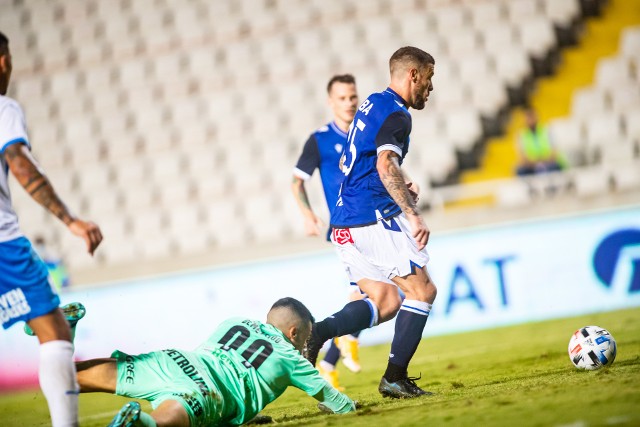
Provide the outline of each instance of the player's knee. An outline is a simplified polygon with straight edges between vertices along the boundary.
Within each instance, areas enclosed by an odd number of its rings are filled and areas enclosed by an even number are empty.
[[[435,285],[430,281],[425,282],[417,284],[409,289],[407,293],[407,298],[425,302],[432,304],[434,302],[437,295],[437,289]]]
[[[393,319],[401,307],[402,301],[397,291],[386,295],[379,307],[379,313],[380,323]]]

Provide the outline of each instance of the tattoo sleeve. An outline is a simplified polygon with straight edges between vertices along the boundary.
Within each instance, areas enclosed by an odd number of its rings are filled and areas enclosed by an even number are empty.
[[[304,182],[298,177],[294,176],[292,180],[292,189],[297,202],[300,206],[309,210],[312,209],[304,186]]]
[[[4,155],[9,167],[16,179],[20,184],[30,195],[33,199],[48,210],[67,225],[73,221],[73,217],[66,206],[58,196],[47,177],[46,177],[33,157],[24,145],[19,143],[11,145],[5,149]]]
[[[391,196],[405,214],[415,215],[419,214],[417,207],[407,188],[404,176],[398,162],[397,155],[391,151],[383,151],[379,156],[377,162],[377,168],[382,182]]]

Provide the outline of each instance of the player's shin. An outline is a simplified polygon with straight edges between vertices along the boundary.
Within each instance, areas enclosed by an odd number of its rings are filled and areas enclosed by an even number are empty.
[[[69,341],[55,340],[40,345],[39,379],[41,388],[47,400],[53,427],[64,426],[78,426],[78,399],[79,387],[76,381],[76,372],[73,360],[73,346]]]
[[[340,350],[336,344],[335,339],[331,341],[331,344],[324,358],[322,363],[329,366],[324,366],[326,370],[331,370],[332,366],[334,368],[338,361],[341,355]]]
[[[404,300],[400,310],[396,318],[395,332],[391,347],[390,355],[387,369],[384,376],[389,382],[394,382],[407,377],[407,368],[421,340],[423,331],[431,309],[431,304],[425,302],[414,300]]]
[[[374,302],[367,298],[363,300],[349,302],[343,309],[329,317],[314,325],[315,332],[323,342],[329,339],[354,333],[361,330],[374,326],[378,324],[378,309]]]

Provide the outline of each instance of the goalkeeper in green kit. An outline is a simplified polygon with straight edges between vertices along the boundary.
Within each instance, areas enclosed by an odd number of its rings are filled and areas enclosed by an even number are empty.
[[[142,412],[137,402],[126,403],[109,426],[186,426],[239,425],[251,420],[267,405],[281,395],[289,385],[299,388],[319,401],[323,410],[336,413],[347,413],[355,410],[355,403],[345,395],[337,391],[320,376],[318,372],[300,353],[309,335],[314,319],[308,309],[300,302],[292,298],[284,298],[277,301],[269,311],[266,323],[242,318],[229,319],[221,324],[206,342],[193,351],[186,351],[170,349],[138,355],[128,355],[115,350],[111,358],[90,360],[77,363],[77,378],[82,392],[105,392],[151,401],[154,410],[150,415]]]

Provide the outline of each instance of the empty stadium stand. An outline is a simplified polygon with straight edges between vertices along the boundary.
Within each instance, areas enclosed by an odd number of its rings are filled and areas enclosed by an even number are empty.
[[[400,46],[413,43],[432,53],[436,59],[435,91],[426,110],[413,113],[413,142],[406,166],[423,188],[425,206],[442,207],[465,192],[455,185],[462,171],[479,165],[487,138],[503,134],[514,108],[527,102],[538,77],[552,75],[560,58],[560,49],[579,42],[585,15],[599,13],[601,1],[593,0],[339,0],[241,0],[227,1],[189,0],[8,0],[0,3],[0,28],[10,39],[15,66],[9,95],[21,101],[27,115],[34,151],[68,205],[102,225],[106,239],[96,259],[103,267],[176,257],[193,257],[215,251],[301,239],[301,223],[289,191],[291,170],[307,134],[329,120],[324,89],[330,75],[347,72],[355,74],[361,98],[387,85],[387,58]],[[621,39],[618,55],[599,61],[593,86],[575,92],[570,116],[555,119],[549,126],[574,165],[588,168],[565,180],[579,196],[639,187],[638,169],[626,160],[638,159],[640,135],[640,28],[629,28]],[[82,270],[95,264],[81,251],[81,244],[65,234],[59,224],[31,202],[21,189],[13,188],[14,200],[26,234],[42,234],[59,244],[72,269]],[[505,177],[504,185],[491,184],[493,200],[506,207],[530,203],[532,185]],[[321,187],[311,184],[310,197],[320,205],[323,200]]]

